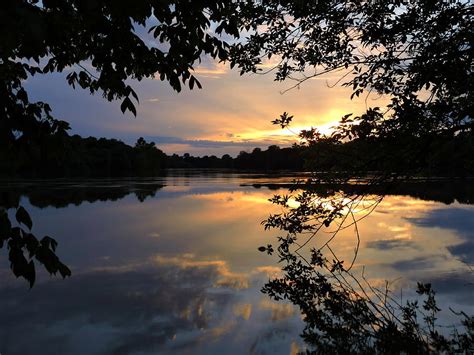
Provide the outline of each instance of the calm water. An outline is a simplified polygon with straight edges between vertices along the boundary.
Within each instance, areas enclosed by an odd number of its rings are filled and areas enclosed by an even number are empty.
[[[49,181],[21,183],[1,183],[0,192],[20,201],[32,215],[36,236],[51,235],[59,241],[58,255],[74,271],[70,279],[53,278],[41,271],[34,289],[30,290],[24,280],[17,280],[10,272],[5,249],[0,250],[0,351],[1,355],[22,354],[146,354],[152,353],[209,354],[287,354],[296,352],[304,347],[298,335],[304,327],[300,315],[290,304],[273,302],[259,291],[264,282],[280,271],[275,258],[258,252],[257,247],[274,241],[275,231],[264,232],[260,222],[277,209],[268,202],[278,185],[291,181],[289,176],[278,177],[228,174],[195,174],[185,175],[175,172],[166,177],[150,180]],[[460,183],[443,182],[438,184],[411,186],[385,199],[373,214],[359,223],[362,240],[357,263],[375,284],[390,280],[397,291],[402,289],[405,298],[417,280],[433,282],[442,306],[474,313],[474,279],[468,265],[474,263],[474,215],[470,186],[461,188]],[[354,231],[348,228],[332,244],[340,255],[351,258],[355,246]],[[443,321],[451,319],[447,313]]]

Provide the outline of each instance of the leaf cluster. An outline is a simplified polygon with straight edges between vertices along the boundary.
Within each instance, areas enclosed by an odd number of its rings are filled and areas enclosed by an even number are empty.
[[[174,90],[180,91],[184,85],[201,88],[201,84],[193,74],[193,65],[206,55],[219,60],[227,60],[229,44],[223,39],[224,34],[230,38],[238,36],[239,12],[245,5],[231,0],[212,1],[152,0],[138,0],[131,4],[127,1],[96,1],[17,0],[4,3],[0,12],[0,110],[0,129],[2,145],[15,140],[20,135],[26,141],[40,134],[51,135],[69,128],[67,123],[52,118],[49,106],[42,102],[30,103],[23,81],[34,75],[62,72],[67,73],[67,83],[73,87],[78,86],[93,93],[100,92],[106,100],[122,100],[121,109],[136,114],[137,94],[128,83],[128,79],[158,78],[169,83]],[[212,31],[213,26],[217,26],[216,30]]]
[[[328,74],[339,77],[331,86],[342,85],[352,89],[351,99],[363,95],[367,98],[370,94],[385,95],[391,102],[382,110],[368,109],[367,113],[338,127],[339,136],[333,138],[344,139],[353,134],[366,136],[422,136],[428,133],[448,132],[453,135],[463,132],[472,132],[473,105],[472,100],[474,81],[472,72],[474,49],[473,43],[474,11],[472,2],[439,0],[433,1],[345,1],[323,0],[319,1],[266,1],[261,3],[251,21],[253,30],[246,40],[233,44],[231,52],[231,62],[239,67],[242,73],[251,72],[263,73],[274,72],[276,81],[292,80],[296,82],[291,88],[298,87],[307,80]],[[271,59],[276,64],[269,70],[260,66]]]
[[[11,222],[6,210],[2,209],[0,212],[0,249],[6,244],[9,251],[9,258],[12,271],[16,277],[22,277],[28,281],[32,288],[36,279],[35,261],[43,265],[49,273],[54,275],[58,273],[64,278],[71,275],[70,269],[60,261],[56,254],[57,241],[46,235],[40,240],[31,232],[33,223],[29,214],[23,206],[17,206],[15,216],[17,224],[16,226]]]

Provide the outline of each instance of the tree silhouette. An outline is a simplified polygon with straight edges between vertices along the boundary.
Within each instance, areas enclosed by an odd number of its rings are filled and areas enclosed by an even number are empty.
[[[60,154],[62,150],[62,139],[67,133],[70,124],[52,117],[50,105],[43,102],[30,102],[24,83],[30,76],[56,72],[68,72],[67,81],[72,87],[79,86],[93,93],[99,92],[108,100],[121,100],[121,109],[136,114],[134,101],[138,103],[138,97],[126,79],[140,80],[157,76],[179,92],[185,84],[191,89],[202,86],[192,73],[194,64],[204,54],[223,61],[227,58],[229,45],[219,35],[226,34],[237,39],[239,35],[238,22],[242,12],[246,12],[246,4],[229,0],[213,1],[167,1],[141,0],[132,4],[127,1],[59,1],[15,0],[3,4],[0,10],[0,89],[0,148],[8,158],[12,156],[22,147],[33,145],[41,148],[30,154]],[[7,243],[10,250],[10,261],[15,275],[25,277],[32,285],[34,281],[34,263],[27,260],[36,255],[36,259],[54,273],[59,268],[54,251],[56,243],[40,242],[27,230],[12,225],[6,212],[2,207],[0,240]],[[145,28],[158,42],[158,46],[150,46],[137,34],[140,27]],[[28,219],[25,209],[17,206],[17,222],[24,225]],[[48,250],[49,260],[38,256],[43,250]],[[215,31],[211,31],[211,24],[217,24]],[[59,270],[64,277],[70,273]],[[29,257],[23,256],[26,251],[30,253]],[[27,228],[31,229],[31,223],[26,223]]]
[[[353,88],[351,97],[371,94],[388,95],[390,103],[385,110],[370,107],[364,115],[354,118],[349,114],[343,118],[333,137],[338,140],[375,137],[423,136],[427,134],[448,134],[452,136],[465,132],[472,134],[473,93],[474,81],[472,75],[473,56],[472,33],[474,8],[470,2],[462,1],[327,1],[276,1],[262,2],[250,23],[253,29],[247,41],[236,43],[232,49],[231,62],[240,68],[242,72],[264,72],[258,67],[265,58],[274,58],[277,64],[267,72],[276,71],[275,79],[281,81],[288,79],[296,80],[295,87],[310,79],[330,73],[338,73],[341,78],[334,83]]]
[[[389,289],[379,290],[351,272],[357,257],[360,240],[357,222],[372,212],[390,189],[394,189],[398,183],[430,170],[423,170],[426,161],[440,163],[436,158],[429,160],[437,143],[465,148],[471,146],[473,134],[473,59],[472,32],[474,7],[469,1],[282,1],[262,3],[253,22],[253,29],[247,41],[236,43],[232,50],[232,64],[238,66],[242,72],[275,72],[275,80],[294,80],[297,88],[309,79],[331,73],[339,73],[339,78],[334,84],[352,88],[351,98],[372,95],[385,95],[390,103],[385,107],[368,107],[359,117],[349,113],[342,118],[331,134],[323,135],[316,128],[300,132],[300,146],[309,149],[309,166],[314,173],[309,179],[296,182],[287,195],[275,195],[271,201],[284,208],[284,212],[270,216],[264,223],[267,229],[277,229],[280,234],[276,245],[261,246],[261,251],[277,255],[282,266],[283,276],[270,280],[262,290],[276,300],[288,299],[301,309],[306,325],[303,336],[316,353],[386,353],[473,352],[473,316],[461,313],[466,332],[461,336],[457,332],[449,339],[440,333],[435,321],[438,310],[434,292],[429,285],[419,285],[418,292],[427,298],[421,310],[424,325],[419,323],[420,311],[416,303],[401,304],[392,296]],[[357,240],[353,259],[345,265],[330,246],[340,231],[352,227]],[[285,128],[290,125],[293,117],[285,112],[273,123]],[[260,70],[259,66],[265,59],[273,57],[277,64],[269,70]],[[471,172],[472,158],[467,158],[466,164],[456,168],[463,174]],[[329,232],[329,238],[325,238],[321,231]],[[447,166],[438,166],[439,170],[446,170]],[[349,185],[353,188],[340,188]]]
[[[287,297],[300,306],[307,320],[306,339],[323,351],[390,352],[397,342],[400,351],[421,353],[432,350],[472,352],[472,318],[466,317],[467,336],[455,337],[451,344],[435,332],[434,319],[437,309],[431,287],[421,284],[418,291],[426,297],[428,337],[420,336],[413,318],[417,310],[409,305],[401,307],[402,318],[391,318],[369,297],[361,296],[340,277],[347,277],[354,261],[347,269],[332,251],[328,242],[323,246],[335,259],[329,263],[320,249],[313,250],[309,262],[298,252],[313,239],[321,228],[337,225],[336,234],[345,221],[357,225],[352,209],[366,202],[374,208],[383,196],[329,191],[323,197],[310,187],[316,185],[347,184],[376,166],[378,170],[363,179],[363,183],[378,187],[413,175],[419,171],[418,165],[434,138],[452,139],[459,137],[471,139],[473,132],[473,5],[467,1],[354,1],[332,0],[306,1],[167,1],[143,0],[92,1],[17,0],[5,2],[0,11],[0,143],[2,150],[14,155],[19,146],[40,146],[39,155],[47,149],[58,155],[69,126],[67,122],[53,118],[48,103],[30,101],[23,84],[30,76],[69,70],[67,80],[70,85],[101,93],[108,100],[121,100],[121,110],[136,113],[137,94],[125,80],[158,77],[179,92],[185,84],[191,89],[202,86],[193,74],[193,66],[203,55],[229,62],[243,73],[257,72],[264,58],[278,60],[275,66],[276,80],[294,79],[296,87],[316,76],[337,72],[341,77],[334,85],[341,84],[352,88],[352,97],[374,94],[387,95],[391,103],[384,108],[370,107],[360,116],[346,114],[330,136],[313,129],[301,132],[302,147],[328,147],[340,154],[324,160],[328,171],[304,182],[306,189],[296,194],[297,208],[288,204],[290,196],[275,196],[273,202],[287,209],[284,214],[271,216],[265,226],[285,231],[276,249],[285,265],[283,280],[268,283],[265,291],[275,298]],[[40,241],[31,234],[32,221],[25,209],[16,205],[16,227],[12,224],[5,209],[0,212],[0,242],[8,244],[13,272],[34,284],[34,257],[50,272],[67,276],[70,272],[55,255],[56,242],[47,236]],[[136,33],[144,26],[159,45],[150,46]],[[348,141],[360,154],[354,160],[340,146]],[[286,113],[273,122],[284,128],[291,123],[292,117]],[[136,148],[145,156],[150,153],[146,142],[139,141]],[[264,162],[263,151],[251,152],[257,161]],[[304,231],[310,234],[309,239],[300,243],[298,239]],[[344,172],[337,168],[339,158],[346,162]],[[223,33],[236,40],[230,45],[222,37]],[[275,248],[268,246],[261,249],[273,254]],[[247,38],[239,38],[242,30],[249,34]],[[243,153],[239,156],[243,161],[251,154]],[[331,277],[322,274],[317,268],[323,268]],[[274,147],[267,151],[277,154]],[[208,157],[210,163],[217,157]]]

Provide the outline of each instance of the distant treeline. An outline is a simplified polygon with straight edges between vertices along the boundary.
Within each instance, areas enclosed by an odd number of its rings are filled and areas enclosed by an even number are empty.
[[[363,174],[369,172],[382,172],[388,174],[394,173],[411,176],[427,176],[464,177],[474,175],[474,136],[470,133],[463,133],[455,136],[428,134],[422,137],[400,136],[389,138],[382,138],[356,139],[345,143],[335,142],[329,139],[312,144],[302,151],[305,162],[305,169],[322,172],[326,171],[349,172],[353,175],[359,173]]]
[[[77,135],[71,136],[55,136],[26,145],[20,143],[7,147],[0,145],[0,175],[9,176],[48,177],[72,177],[79,176],[84,177],[144,175],[156,175],[165,168],[166,156],[163,152],[155,148],[155,144],[146,142],[143,138],[139,139],[133,147],[126,144],[119,140],[102,138],[98,139],[93,137],[83,138]]]
[[[302,170],[305,162],[298,149],[282,148],[274,145],[265,150],[256,147],[251,153],[243,152],[234,158],[227,154],[221,157],[213,156],[194,157],[187,154],[180,156],[176,154],[169,156],[155,146],[155,142],[147,142],[144,138],[139,138],[133,147],[119,140],[93,137],[83,138],[77,135],[48,138],[35,144],[24,145],[20,143],[9,146],[0,144],[0,176],[7,177],[12,176],[35,177],[76,177],[149,176],[158,175],[166,169],[175,168],[192,169],[210,168],[218,169],[275,170]]]
[[[219,158],[213,155],[211,156],[195,157],[191,156],[187,153],[182,156],[174,154],[168,157],[167,166],[171,168],[217,168],[247,170],[261,170],[265,171],[274,170],[293,170],[298,171],[304,169],[304,160],[301,149],[295,148],[281,148],[276,145],[271,145],[265,151],[260,148],[255,148],[250,152],[241,151],[238,156],[234,158],[227,154]]]
[[[196,157],[186,154],[180,156],[176,154],[169,156],[157,148],[154,143],[140,137],[133,147],[119,140],[93,137],[83,138],[77,135],[71,136],[65,135],[47,139],[42,143],[24,145],[20,143],[8,146],[0,144],[0,176],[49,177],[150,176],[161,174],[165,169],[175,168],[188,169],[225,169],[270,171],[274,170],[349,171],[400,171],[405,169],[418,171],[422,174],[444,176],[459,176],[474,175],[474,138],[470,135],[458,136],[454,138],[432,137],[428,139],[403,141],[399,139],[392,141],[368,140],[357,140],[342,144],[324,141],[305,146],[296,145],[292,147],[283,148],[273,145],[264,150],[256,148],[249,152],[241,151],[236,158],[226,154],[221,157],[211,156]],[[424,151],[416,160],[411,156],[412,151]]]

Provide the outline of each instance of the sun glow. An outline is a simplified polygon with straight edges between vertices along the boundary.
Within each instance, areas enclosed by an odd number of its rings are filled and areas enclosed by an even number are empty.
[[[273,144],[290,145],[298,141],[299,135],[302,131],[314,128],[323,134],[331,134],[339,121],[334,121],[326,124],[314,126],[308,125],[300,125],[284,129],[278,128],[267,130],[255,129],[237,133],[228,138],[234,142],[267,142]],[[200,139],[222,141],[224,141],[221,136],[208,136]]]
[[[315,128],[319,133],[327,135],[331,134],[339,123],[341,118],[345,115],[351,112],[349,108],[347,109],[330,109],[326,114],[322,115],[324,118],[307,115],[300,117],[295,116],[293,123],[294,124],[284,129],[272,125],[272,129],[265,129],[257,128],[234,134],[233,136],[236,141],[275,141],[275,144],[290,145],[297,141],[301,132],[305,130],[309,130]]]

